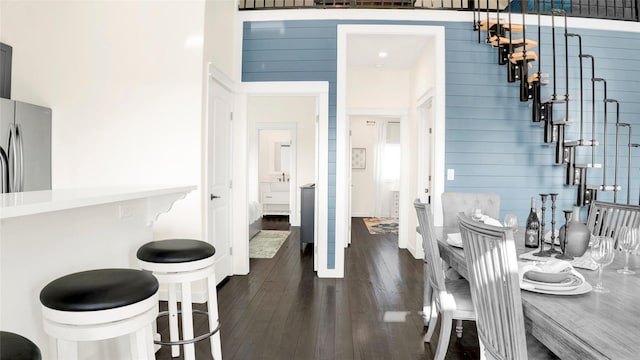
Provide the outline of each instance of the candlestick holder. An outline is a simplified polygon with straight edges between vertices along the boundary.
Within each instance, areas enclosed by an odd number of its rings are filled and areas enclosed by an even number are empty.
[[[556,255],[556,258],[566,260],[572,260],[575,258],[569,254],[568,256],[567,245],[569,223],[573,210],[564,210],[565,221],[565,225],[561,227],[559,231],[559,235],[560,239],[559,238],[560,247],[562,251],[562,254]]]
[[[542,257],[546,257],[551,256],[545,251],[544,246],[545,224],[545,218],[546,202],[548,194],[540,194],[541,200],[541,216],[539,220],[540,222],[539,245],[539,251],[533,254],[535,256]]]
[[[548,250],[544,251],[549,255],[546,256],[551,256],[556,254],[560,254],[560,250],[559,252],[555,247],[555,241],[556,237],[555,232],[555,216],[557,193],[552,193],[548,195],[551,197],[552,204],[552,208],[551,206],[552,211],[551,224],[551,231],[550,238],[551,246]]]

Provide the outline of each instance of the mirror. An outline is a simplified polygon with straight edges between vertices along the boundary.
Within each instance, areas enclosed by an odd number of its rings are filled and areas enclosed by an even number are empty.
[[[290,144],[280,143],[276,145],[275,162],[276,160],[275,169],[286,174],[288,174],[290,170]]]

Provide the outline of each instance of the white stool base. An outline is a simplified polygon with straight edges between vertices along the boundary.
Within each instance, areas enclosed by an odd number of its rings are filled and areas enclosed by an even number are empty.
[[[191,282],[206,279],[207,283],[207,309],[210,332],[217,328],[219,324],[215,270],[212,257],[202,260],[175,264],[153,263],[139,260],[138,264],[144,270],[151,271],[157,278],[160,284],[168,284],[168,302],[170,342],[190,341],[194,339],[193,326],[193,316],[191,288]],[[222,360],[220,336],[220,330],[210,337],[211,345],[211,354],[215,360]],[[177,304],[177,285],[181,285],[181,298],[182,340],[178,339],[178,328],[177,321],[178,317]],[[195,343],[183,344],[185,360],[195,360]],[[179,356],[180,352],[178,345],[171,345],[173,358]]]

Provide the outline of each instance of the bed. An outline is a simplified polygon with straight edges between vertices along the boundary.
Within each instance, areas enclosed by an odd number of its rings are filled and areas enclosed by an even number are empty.
[[[249,239],[251,239],[261,230],[262,224],[261,219],[262,221],[262,204],[256,201],[252,201],[249,205]]]

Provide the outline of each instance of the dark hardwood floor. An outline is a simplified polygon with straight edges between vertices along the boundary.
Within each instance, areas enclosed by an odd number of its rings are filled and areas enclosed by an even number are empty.
[[[397,235],[370,235],[360,217],[352,219],[352,243],[346,251],[345,277],[341,279],[318,279],[313,270],[313,257],[311,245],[301,253],[299,243],[299,229],[291,228],[292,233],[273,259],[250,259],[251,273],[246,276],[234,276],[224,281],[218,288],[218,297],[221,327],[223,360],[272,359],[433,359],[439,331],[438,327],[430,345],[423,342],[424,331],[421,313],[422,305],[422,261],[414,259],[407,250],[397,249]],[[463,338],[458,340],[452,335],[446,359],[479,359],[479,350],[474,322],[465,322]],[[263,219],[263,229],[288,229],[288,220],[277,219]],[[201,341],[196,345],[197,360],[211,359],[208,341]],[[207,330],[206,319],[196,317],[196,335]],[[157,354],[157,359],[171,359],[169,348],[163,348]],[[167,332],[160,324],[161,333]]]

